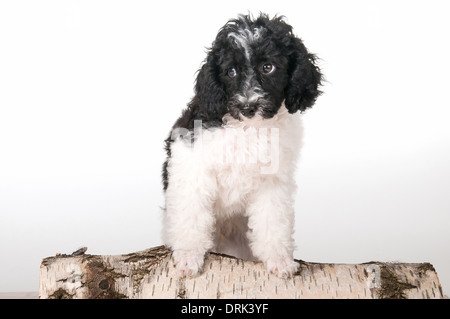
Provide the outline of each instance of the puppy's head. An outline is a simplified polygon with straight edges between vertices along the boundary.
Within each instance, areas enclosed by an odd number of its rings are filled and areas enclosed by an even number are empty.
[[[321,73],[315,62],[315,56],[309,53],[300,39],[294,36],[292,32],[292,27],[285,23],[282,17],[276,17],[271,19],[266,15],[262,14],[254,20],[248,16],[241,16],[237,19],[229,21],[219,32],[198,75],[196,83],[196,97],[203,112],[209,118],[219,119],[223,114],[228,113],[235,118],[241,120],[253,118],[271,118],[277,113],[283,102],[290,113],[304,110],[312,106],[320,93],[319,88],[322,77]]]

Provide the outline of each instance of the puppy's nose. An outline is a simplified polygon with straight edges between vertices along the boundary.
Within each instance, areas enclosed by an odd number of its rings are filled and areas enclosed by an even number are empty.
[[[252,118],[255,114],[257,109],[257,106],[254,104],[245,104],[243,109],[241,110],[241,114],[246,117],[248,118]]]

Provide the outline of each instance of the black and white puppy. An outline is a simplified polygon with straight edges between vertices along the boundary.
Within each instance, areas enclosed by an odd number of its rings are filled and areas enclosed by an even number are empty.
[[[256,18],[241,15],[236,19],[231,20],[221,28],[198,74],[195,87],[195,95],[173,127],[169,137],[166,141],[167,160],[163,166],[163,181],[165,193],[165,209],[163,227],[163,237],[165,244],[172,248],[174,262],[181,276],[194,276],[202,269],[205,252],[214,251],[249,260],[258,260],[264,262],[269,271],[281,277],[290,277],[299,267],[293,259],[294,198],[296,186],[294,176],[302,135],[300,113],[313,105],[320,92],[322,75],[315,61],[315,56],[308,52],[301,40],[294,35],[290,26],[280,17],[269,18],[265,13]]]

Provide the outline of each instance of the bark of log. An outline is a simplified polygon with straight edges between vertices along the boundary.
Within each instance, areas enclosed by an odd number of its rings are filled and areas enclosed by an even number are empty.
[[[372,262],[361,264],[334,264],[306,262],[297,260],[300,265],[298,272],[291,279],[281,279],[267,272],[262,263],[247,261],[224,255],[212,253],[206,255],[203,273],[193,278],[178,278],[171,258],[172,252],[163,245],[150,249],[125,255],[105,256],[82,254],[77,256],[67,255],[45,258],[42,262],[40,270],[39,298],[209,298],[364,298],[368,299],[391,298],[443,298],[443,293],[436,271],[430,263],[390,263]]]

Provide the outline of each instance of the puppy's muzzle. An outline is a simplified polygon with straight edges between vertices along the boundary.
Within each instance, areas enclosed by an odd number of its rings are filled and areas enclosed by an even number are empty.
[[[255,103],[249,103],[244,105],[240,112],[243,116],[247,118],[251,118],[255,115],[258,108],[258,105]]]

